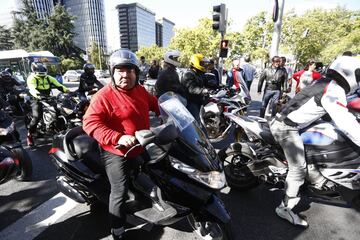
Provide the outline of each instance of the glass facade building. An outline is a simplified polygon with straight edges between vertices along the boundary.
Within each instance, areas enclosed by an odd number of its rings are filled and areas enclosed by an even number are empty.
[[[161,47],[166,47],[170,44],[171,40],[172,39],[174,35],[174,31],[173,29],[175,25],[174,23],[169,20],[165,18],[162,18],[160,21],[160,22],[162,26],[162,40],[161,38],[162,43]]]
[[[156,44],[155,39],[155,13],[151,11],[143,6],[137,3],[133,3],[129,4],[123,4],[117,5],[118,13],[119,28],[120,36],[120,48],[128,48],[135,52],[141,47],[145,46],[146,47]]]
[[[164,46],[163,45],[163,28],[161,23],[157,21],[155,26],[156,32],[156,45],[160,47]]]
[[[49,15],[50,15],[52,10],[54,6],[54,1],[52,0],[32,0],[33,4],[34,7],[37,13],[37,17],[40,19],[48,18],[46,17]]]
[[[106,54],[107,50],[107,45],[105,24],[104,9],[104,0],[63,0],[61,1],[67,10],[70,14],[77,17],[74,21],[75,31],[76,35],[74,39],[74,44],[85,51],[89,48],[92,42],[97,43],[102,49]]]
[[[13,18],[17,11],[18,12],[22,7],[22,0],[7,0],[6,4],[1,8],[0,9],[0,25],[4,25],[6,28],[10,28],[13,26],[14,22]],[[38,19],[43,19],[50,15],[52,10],[54,6],[57,1],[51,0],[32,0],[33,7],[35,8],[37,15]]]

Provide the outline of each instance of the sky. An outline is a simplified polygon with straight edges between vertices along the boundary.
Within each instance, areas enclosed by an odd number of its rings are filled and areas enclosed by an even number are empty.
[[[156,20],[164,17],[175,23],[175,28],[194,27],[197,25],[199,19],[206,17],[212,18],[212,6],[224,3],[228,9],[228,20],[230,19],[232,23],[230,31],[241,31],[247,20],[251,17],[262,11],[267,11],[271,14],[273,6],[274,0],[224,0],[222,1],[214,0],[137,0],[137,2],[150,10],[156,14]],[[301,14],[307,10],[319,7],[326,9],[334,8],[337,6],[342,6],[352,10],[360,10],[360,0],[284,0],[284,13],[292,9],[294,9],[296,13]],[[126,3],[132,3],[136,1],[123,0],[104,0],[106,21],[107,27],[108,43],[109,47],[115,49],[119,47],[119,41],[118,30],[113,28],[118,28],[117,22],[117,13],[115,9],[116,5]]]
[[[251,17],[262,11],[268,11],[271,15],[274,0],[192,0],[117,0],[104,0],[106,27],[108,43],[110,49],[115,49],[119,48],[119,34],[117,18],[116,5],[120,4],[137,2],[150,10],[156,14],[156,20],[164,17],[175,23],[175,28],[194,27],[197,25],[199,19],[206,17],[212,18],[212,6],[224,3],[228,9],[228,18],[233,22],[229,31],[241,31],[247,20]],[[326,9],[330,9],[339,6],[343,6],[351,10],[360,10],[360,0],[284,0],[285,12],[295,8],[296,13],[301,14],[307,10],[317,7],[321,7]],[[11,3],[15,0],[1,0],[2,9],[10,9]]]

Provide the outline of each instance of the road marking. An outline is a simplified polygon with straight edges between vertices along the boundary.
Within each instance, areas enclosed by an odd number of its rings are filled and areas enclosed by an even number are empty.
[[[62,193],[59,193],[17,221],[0,232],[0,239],[3,240],[28,240],[33,239],[46,229],[49,226],[53,224],[64,215],[73,208],[79,204]]]

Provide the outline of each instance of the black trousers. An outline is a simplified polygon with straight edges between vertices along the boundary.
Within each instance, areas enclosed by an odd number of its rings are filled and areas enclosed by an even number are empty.
[[[33,100],[31,104],[32,112],[32,117],[33,117],[30,123],[29,122],[29,126],[28,130],[29,134],[32,134],[36,132],[36,129],[39,122],[42,117],[43,112],[42,105],[38,100]]]
[[[111,228],[115,229],[123,227],[126,221],[125,204],[127,197],[129,181],[130,173],[131,170],[136,168],[139,164],[136,159],[126,158],[106,151],[101,148],[101,161],[104,163],[106,172],[111,186],[111,190],[109,198],[109,215],[111,224]]]

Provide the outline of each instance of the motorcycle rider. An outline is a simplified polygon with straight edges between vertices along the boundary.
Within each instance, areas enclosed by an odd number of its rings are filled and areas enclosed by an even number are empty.
[[[140,59],[139,70],[140,68],[139,83],[143,85],[146,80],[148,76],[148,72],[150,68],[150,66],[146,63],[145,56],[141,56]]]
[[[90,63],[86,63],[83,67],[84,72],[81,74],[80,79],[79,87],[78,89],[79,97],[81,101],[87,100],[86,97],[86,92],[93,90],[95,87],[95,83],[99,89],[103,87],[103,84],[98,80],[97,79],[94,73],[95,73],[95,67],[94,65]]]
[[[15,93],[15,91],[14,87],[17,86],[21,86],[22,84],[12,77],[11,73],[6,69],[0,73],[0,99],[1,97],[0,103],[2,106],[3,107],[10,105],[8,104],[16,105],[16,99],[7,99],[6,95],[9,93]]]
[[[170,50],[164,54],[164,66],[163,70],[159,72],[158,78],[155,85],[156,95],[158,97],[159,97],[164,93],[170,91],[172,91],[184,97],[185,98],[186,96],[184,87],[181,85],[178,73],[177,74],[176,68],[180,66],[179,58],[181,53],[177,50]]]
[[[272,65],[264,70],[261,75],[259,79],[258,86],[258,94],[261,94],[262,86],[264,81],[266,82],[262,101],[262,105],[260,111],[260,117],[264,117],[266,109],[270,99],[274,99],[276,103],[279,99],[282,91],[287,91],[286,86],[287,74],[284,69],[280,67],[281,60],[279,56],[274,56],[272,59]],[[276,105],[274,104],[272,114],[273,112],[273,117],[276,113],[275,109]]]
[[[32,119],[29,124],[28,129],[27,142],[29,146],[34,146],[34,140],[33,136],[36,131],[37,125],[42,117],[43,112],[42,105],[40,102],[41,95],[46,96],[50,95],[52,86],[55,86],[59,91],[66,92],[70,92],[65,86],[61,84],[54,78],[48,75],[47,74],[47,70],[45,66],[41,63],[32,63],[31,66],[32,72],[27,79],[27,85],[29,89],[29,92],[33,98],[31,103],[32,113]]]
[[[139,130],[150,129],[149,109],[159,115],[159,109],[156,97],[148,93],[143,86],[139,84],[139,79],[140,71],[138,61],[135,54],[127,49],[120,49],[112,54],[109,60],[109,67],[112,81],[99,91],[93,98],[83,120],[83,128],[86,133],[98,141],[101,148],[101,159],[105,166],[105,168],[111,187],[111,191],[109,199],[109,213],[111,220],[111,233],[114,239],[122,239],[124,231],[124,226],[126,214],[124,207],[127,194],[130,163],[135,162],[135,158],[143,152],[142,147],[137,147],[128,154],[126,158],[124,156],[127,151],[136,144],[135,132]]]
[[[187,98],[187,108],[197,121],[200,123],[200,119],[199,115],[201,106],[205,101],[206,98],[209,93],[208,89],[206,87],[206,80],[205,73],[207,69],[208,63],[209,65],[209,60],[201,54],[194,54],[191,58],[190,63],[190,67],[184,74],[182,78],[181,83],[184,87],[186,92]]]
[[[357,145],[360,146],[360,127],[355,117],[348,111],[347,107],[346,94],[351,92],[357,89],[360,78],[360,59],[346,56],[341,56],[334,60],[327,71],[326,77],[318,80],[306,87],[285,105],[281,112],[277,114],[275,118],[270,125],[271,132],[276,140],[282,147],[289,166],[289,170],[286,178],[285,189],[285,195],[281,203],[276,209],[277,215],[295,225],[306,227],[309,225],[306,220],[292,210],[298,203],[300,199],[299,194],[299,188],[304,182],[306,176],[311,183],[310,188],[314,193],[323,194],[334,193],[334,184],[323,177],[317,170],[313,164],[307,166],[305,159],[304,146],[299,131],[328,113],[336,125],[345,135]]]

